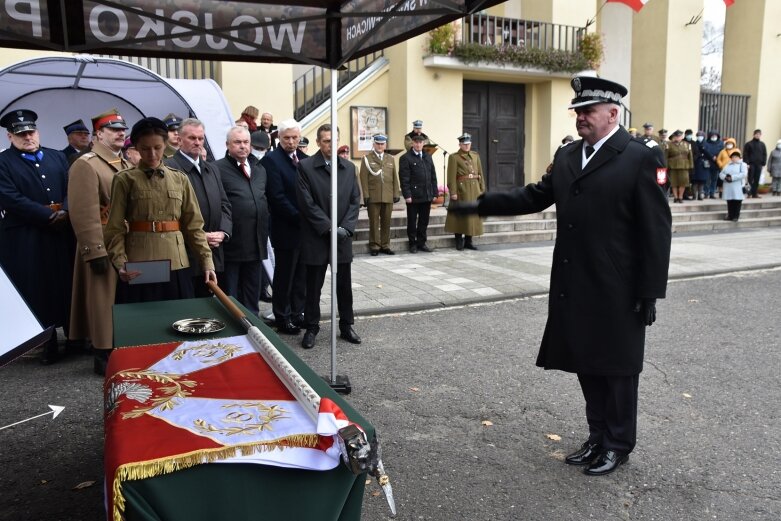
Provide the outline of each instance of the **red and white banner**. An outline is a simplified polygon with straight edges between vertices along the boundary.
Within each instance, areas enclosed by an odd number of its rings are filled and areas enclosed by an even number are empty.
[[[339,465],[340,453],[333,437],[339,429],[350,423],[342,410],[331,400],[322,398],[317,426],[252,346],[245,335],[228,338],[117,349],[112,353],[104,386],[105,469],[110,515],[116,521],[121,521],[124,508],[121,486],[123,481],[148,478],[204,463],[252,463],[315,470],[329,470]]]
[[[635,12],[639,12],[649,0],[606,0],[606,3],[612,2],[617,3],[622,3],[632,8]]]

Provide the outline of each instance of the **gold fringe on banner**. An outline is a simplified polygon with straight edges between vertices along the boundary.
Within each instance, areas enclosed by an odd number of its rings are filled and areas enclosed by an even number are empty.
[[[183,454],[148,461],[124,464],[117,468],[112,486],[113,494],[113,510],[112,515],[114,521],[124,521],[125,499],[122,493],[122,482],[137,480],[173,473],[178,470],[186,469],[200,464],[211,463],[240,455],[244,456],[276,450],[283,450],[287,448],[315,448],[319,442],[319,436],[315,434],[301,434],[288,436],[265,442],[239,444],[221,448],[205,449]]]

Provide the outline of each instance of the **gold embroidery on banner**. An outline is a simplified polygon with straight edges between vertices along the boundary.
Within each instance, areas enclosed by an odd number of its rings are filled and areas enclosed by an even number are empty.
[[[197,387],[197,381],[181,379],[181,375],[161,373],[147,369],[145,370],[135,370],[121,371],[112,376],[112,380],[117,377],[132,380],[146,379],[165,385],[156,388],[154,392],[163,394],[147,400],[140,397],[134,397],[133,399],[142,403],[150,402],[151,404],[135,408],[131,411],[122,414],[122,419],[128,419],[137,418],[154,409],[161,411],[170,410],[179,404],[177,398],[185,398],[192,394],[192,388]],[[108,400],[106,406],[107,414],[111,414],[121,402],[121,395],[111,391],[116,387],[117,388],[123,384],[116,384],[112,382]]]
[[[213,343],[206,342],[201,344],[185,347],[178,348],[171,354],[171,358],[180,362],[189,351],[195,359],[199,359],[203,363],[221,363],[233,357],[236,353],[242,349],[240,346],[233,344],[225,344],[221,342]],[[221,352],[222,356],[216,356]]]
[[[239,434],[253,434],[272,430],[272,423],[277,420],[290,418],[283,415],[288,412],[279,405],[267,405],[261,402],[248,402],[246,403],[223,404],[222,408],[227,409],[238,407],[249,407],[258,409],[257,415],[247,412],[230,412],[221,420],[227,424],[239,424],[234,427],[219,427],[211,424],[202,419],[197,419],[193,422],[196,428],[202,432],[207,433],[219,433],[228,436]]]

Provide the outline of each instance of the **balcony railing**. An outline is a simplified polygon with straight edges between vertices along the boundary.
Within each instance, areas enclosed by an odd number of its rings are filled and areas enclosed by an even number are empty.
[[[330,82],[330,69],[325,69],[317,66],[310,69],[294,81],[293,86],[294,102],[295,106],[294,117],[299,121],[312,112],[320,105],[330,98],[331,87]],[[346,64],[345,68],[338,71],[338,88],[341,89],[365,70],[374,62],[383,56],[385,52],[381,50],[371,54],[351,61]]]
[[[491,46],[501,47],[508,46],[527,47],[575,52],[579,51],[581,38],[586,32],[587,28],[542,22],[493,16],[482,14],[476,14],[461,20],[461,43],[474,43]]]
[[[165,78],[174,79],[211,79],[219,83],[220,81],[220,73],[218,64],[214,61],[202,60],[194,60],[148,57],[123,56],[115,55],[103,55],[101,57],[117,59],[138,65],[147,69]]]

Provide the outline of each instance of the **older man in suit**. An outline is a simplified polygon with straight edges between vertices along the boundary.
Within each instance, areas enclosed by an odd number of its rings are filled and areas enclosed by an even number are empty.
[[[220,172],[225,192],[231,204],[232,218],[232,230],[231,239],[224,247],[225,260],[223,276],[220,280],[224,291],[234,297],[255,315],[259,314],[259,308],[261,273],[261,261],[267,257],[266,245],[268,233],[268,207],[265,193],[266,189],[266,172],[261,164],[249,160],[250,152],[250,132],[242,127],[234,127],[228,133],[226,143],[227,150],[226,156],[215,163]]]
[[[276,260],[272,288],[272,309],[277,329],[280,333],[295,334],[299,332],[304,319],[306,277],[305,266],[300,259],[300,217],[296,192],[299,162],[308,157],[298,148],[301,132],[301,126],[295,119],[286,119],[278,125],[279,146],[264,156],[261,162],[267,173],[267,183],[266,192],[270,213],[269,233]]]
[[[305,334],[302,341],[302,348],[309,349],[314,347],[316,335],[319,331],[320,311],[320,297],[329,261],[333,263],[330,248],[331,231],[335,226],[338,237],[336,291],[338,304],[340,336],[349,342],[359,344],[361,340],[352,327],[354,320],[351,280],[352,239],[357,222],[360,204],[354,164],[337,156],[336,174],[337,178],[337,216],[331,216],[332,165],[331,156],[333,143],[330,124],[324,124],[317,131],[318,152],[299,163],[298,170],[297,192],[298,206],[301,217],[301,258],[306,267],[306,277]]]
[[[218,280],[222,279],[224,268],[224,257],[223,244],[229,241],[232,230],[232,220],[231,205],[223,187],[219,168],[202,160],[205,140],[205,126],[199,119],[187,118],[181,122],[178,132],[181,146],[172,157],[164,159],[165,165],[185,173],[193,187],[203,219],[207,242],[210,246]],[[205,284],[203,275],[198,270],[199,263],[195,253],[187,249],[195,297],[209,297],[211,293]]]
[[[410,253],[425,252],[433,251],[426,244],[431,203],[437,196],[437,182],[435,166],[430,155],[426,154],[423,148],[426,138],[422,133],[412,136],[412,148],[400,157],[399,164],[399,176],[402,195],[406,203],[407,215],[407,231]]]
[[[451,205],[450,211],[495,215],[538,213],[555,203],[557,211],[557,237],[550,283],[549,314],[536,365],[576,373],[585,399],[589,437],[579,449],[565,458],[567,464],[585,466],[584,474],[595,476],[611,473],[627,460],[636,443],[638,384],[643,362],[645,331],[656,319],[656,299],[665,297],[671,243],[671,214],[664,192],[657,184],[657,169],[664,167],[655,151],[633,138],[618,124],[621,100],[628,89],[604,78],[574,77],[571,83],[576,95],[569,108],[575,110],[577,131],[582,139],[557,149],[552,170],[538,182],[504,193],[487,193],[474,202]]]

